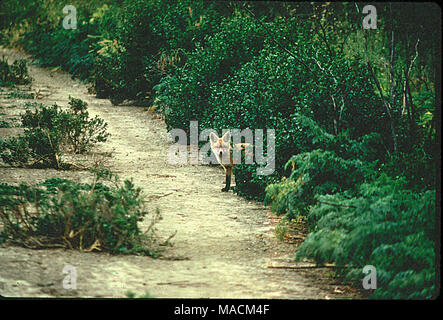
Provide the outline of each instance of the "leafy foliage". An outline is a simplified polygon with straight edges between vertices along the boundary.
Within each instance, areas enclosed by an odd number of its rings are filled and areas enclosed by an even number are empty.
[[[377,288],[373,294],[373,298],[427,299],[435,296],[435,242],[436,238],[435,221],[435,191],[428,191],[418,194],[405,188],[405,180],[395,180],[383,175],[372,183],[362,183],[357,194],[351,198],[346,192],[333,195],[318,195],[317,198],[320,202],[311,209],[308,216],[313,231],[299,249],[296,256],[300,259],[304,257],[313,259],[318,263],[333,262],[339,266],[347,266],[346,277],[359,282],[362,277],[361,269],[366,265],[375,265],[377,272]]]
[[[0,86],[7,86],[18,85],[29,84],[32,80],[29,74],[27,66],[27,60],[18,60],[14,61],[11,65],[9,65],[6,58],[2,57],[0,61]]]
[[[107,128],[107,123],[102,119],[97,116],[91,119],[89,118],[89,114],[87,110],[87,103],[79,99],[71,97],[70,96],[68,121],[65,121],[65,127],[64,129],[68,143],[72,148],[75,153],[83,153],[87,151],[96,143],[105,142],[110,134],[106,132]]]
[[[316,150],[306,153],[302,153],[294,156],[288,161],[287,166],[292,166],[294,169],[288,179],[284,179],[282,184],[269,185],[267,191],[266,199],[265,203],[271,203],[281,209],[276,212],[280,213],[284,213],[291,217],[299,215],[305,215],[310,205],[314,205],[314,196],[325,194],[334,194],[345,190],[349,193],[352,193],[354,187],[362,183],[367,175],[368,168],[365,164],[358,160],[345,160],[337,156],[331,151]],[[274,198],[282,199],[280,201],[285,201],[285,205],[279,204]],[[282,208],[285,208],[286,212],[282,212]]]
[[[213,8],[213,4],[200,1],[193,1],[185,0],[174,3],[155,1],[138,1],[128,1],[120,12],[116,16],[118,20],[114,33],[109,34],[110,38],[102,39],[97,45],[97,61],[95,71],[95,88],[102,96],[109,96],[116,105],[125,99],[139,99],[152,98],[152,89],[165,74],[166,70],[183,64],[186,58],[183,53],[194,47],[194,42],[202,39],[205,33],[211,33],[215,23],[219,19]],[[102,16],[108,21],[110,13],[108,17]]]
[[[30,166],[62,168],[63,164],[61,158],[64,149],[70,147],[74,152],[79,153],[85,152],[94,144],[98,142],[104,142],[110,134],[106,132],[107,125],[102,119],[97,117],[90,119],[87,110],[87,104],[80,99],[76,99],[71,97],[68,110],[62,110],[59,106],[55,105],[48,107],[44,105],[33,103],[27,104],[28,108],[25,113],[21,115],[22,126],[25,128],[23,136],[9,138],[5,140],[0,139],[0,156],[5,163],[15,166]]]
[[[156,88],[158,101],[162,104],[168,128],[179,128],[189,131],[189,121],[194,120],[204,121],[215,115],[210,106],[211,86],[215,85],[237,69],[241,64],[247,62],[258,52],[263,44],[263,30],[257,30],[258,26],[251,18],[238,16],[233,19],[223,19],[220,25],[220,29],[216,34],[206,36],[204,43],[197,43],[194,51],[188,55],[186,68],[177,68],[175,75],[164,77]]]
[[[81,184],[67,179],[51,178],[36,186],[24,184],[13,186],[5,184],[0,184],[0,220],[4,228],[2,232],[2,240],[33,248],[60,247],[90,251],[95,249],[104,251],[114,254],[131,254],[158,255],[158,249],[152,229],[153,225],[143,233],[137,225],[148,214],[141,189],[128,180],[121,183],[113,173],[106,169],[94,170],[94,181],[90,184]]]

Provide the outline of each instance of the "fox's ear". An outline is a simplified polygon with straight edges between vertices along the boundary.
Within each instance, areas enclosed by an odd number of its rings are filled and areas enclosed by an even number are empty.
[[[230,131],[227,131],[222,137],[223,142],[230,142],[231,138],[231,134]]]
[[[219,139],[217,135],[218,134],[213,133],[215,132],[210,132],[210,139],[211,143],[217,143],[218,139]]]

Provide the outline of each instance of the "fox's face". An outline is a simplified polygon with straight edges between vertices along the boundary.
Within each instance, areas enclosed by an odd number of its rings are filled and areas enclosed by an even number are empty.
[[[229,131],[228,130],[220,139],[215,133],[211,132],[210,135],[211,149],[219,161],[223,158],[223,154],[229,154],[230,150],[230,145],[231,135]]]

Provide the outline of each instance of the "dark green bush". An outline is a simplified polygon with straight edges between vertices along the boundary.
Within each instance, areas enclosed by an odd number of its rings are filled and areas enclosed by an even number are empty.
[[[4,120],[0,120],[0,128],[10,128],[11,126],[9,122]]]
[[[77,20],[77,29],[64,29],[62,23],[65,16],[62,10],[67,4],[62,2],[42,2],[26,1],[20,5],[21,13],[11,23],[10,28],[21,35],[17,41],[23,48],[36,57],[42,66],[46,66],[61,67],[80,79],[91,80],[94,71],[95,61],[95,54],[92,50],[100,37],[98,34],[105,31],[105,27],[112,28],[112,24],[108,26],[105,24],[111,21],[109,20],[102,24],[100,17],[96,17],[94,22],[94,13],[103,13],[103,7],[107,6],[101,1],[90,1],[86,4],[79,1],[74,1],[69,4],[76,6]],[[111,15],[112,11],[110,11],[106,14]]]
[[[106,132],[107,125],[102,119],[97,117],[90,119],[87,110],[87,104],[80,99],[70,98],[69,109],[65,111],[56,105],[49,107],[39,104],[33,103],[27,104],[28,109],[21,116],[22,125],[25,129],[22,136],[9,138],[5,140],[0,139],[0,156],[5,163],[15,166],[21,166],[63,168],[64,166],[61,158],[65,149],[70,148],[73,152],[80,153],[84,153],[94,144],[98,142],[104,142],[110,134]]]
[[[346,266],[345,275],[352,280],[359,281],[363,278],[362,269],[365,265],[374,265],[377,271],[377,288],[373,293],[373,298],[428,299],[435,296],[435,270],[435,242],[436,238],[435,219],[435,191],[416,193],[405,188],[405,179],[395,180],[384,175],[373,182],[361,184],[357,195],[350,197],[346,192],[333,195],[316,196],[320,202],[311,209],[308,215],[312,232],[296,253],[298,258],[310,258],[319,263],[333,262],[338,266]]]
[[[159,255],[152,227],[142,233],[138,225],[148,214],[141,189],[128,180],[121,183],[117,177],[107,170],[102,169],[95,172],[94,181],[90,184],[80,184],[66,179],[54,178],[48,179],[39,185],[33,186],[25,184],[14,186],[0,183],[0,221],[3,226],[2,235],[5,241],[31,248],[44,248],[59,247],[84,250],[88,251],[96,249],[115,254],[130,254]],[[112,182],[112,186],[104,182]]]
[[[35,157],[30,148],[27,139],[12,137],[5,140],[0,139],[0,155],[3,161],[8,164],[16,166],[23,166],[28,164],[31,158]]]
[[[159,100],[162,104],[168,129],[179,128],[189,131],[189,121],[198,119],[200,129],[213,128],[219,131],[230,128],[276,129],[276,173],[271,177],[259,177],[255,176],[256,166],[240,166],[236,168],[237,182],[236,192],[242,196],[263,200],[266,185],[283,176],[285,164],[292,155],[317,148],[332,149],[339,147],[332,134],[348,134],[344,140],[358,139],[376,129],[380,134],[374,134],[371,158],[364,159],[374,161],[380,154],[384,154],[383,145],[384,129],[380,102],[371,93],[369,76],[362,66],[362,61],[349,62],[345,59],[329,59],[320,45],[298,30],[295,44],[288,44],[295,54],[317,56],[315,61],[306,59],[304,67],[293,55],[281,50],[272,40],[264,28],[277,31],[279,42],[290,35],[280,21],[261,24],[251,17],[236,16],[222,23],[222,31],[209,38],[206,46],[197,48],[188,59],[186,68],[180,69],[173,75],[164,78],[156,88]],[[340,112],[331,108],[333,101],[343,104]],[[360,150],[359,156],[369,157],[368,150]],[[238,35],[231,40],[233,30]],[[317,78],[313,79],[312,69]],[[245,36],[250,40],[242,40]]]
[[[32,79],[29,74],[27,66],[27,60],[15,60],[10,66],[4,56],[0,61],[0,86],[7,86],[28,84],[31,83]]]
[[[110,135],[107,131],[107,123],[102,119],[97,116],[93,118],[89,118],[89,114],[87,110],[87,103],[79,99],[71,97],[70,98],[68,113],[68,119],[64,124],[64,131],[69,145],[72,146],[73,152],[78,153],[83,153],[87,151],[95,144],[99,142],[105,142]]]
[[[156,86],[157,97],[164,107],[164,112],[168,128],[180,128],[189,132],[189,122],[193,120],[204,122],[216,116],[216,112],[212,112],[210,105],[211,86],[220,82],[228,75],[232,73],[242,64],[252,59],[260,50],[263,45],[264,31],[254,20],[248,17],[236,16],[231,19],[223,19],[220,25],[220,30],[214,34],[207,35],[204,43],[197,44],[195,51],[188,55],[186,67],[177,69],[174,74],[163,78],[160,84]],[[224,113],[231,117],[230,110],[226,109]],[[216,129],[219,127],[211,127]]]
[[[386,150],[381,136],[378,132],[373,132],[357,138],[358,139],[351,139],[347,131],[343,131],[339,134],[333,136],[330,140],[326,142],[325,147],[328,150],[334,151],[336,154],[345,159],[357,159],[363,161],[371,162],[378,161],[382,163],[386,161]]]
[[[371,173],[370,167],[365,163],[359,160],[346,160],[337,156],[334,152],[328,151],[315,150],[311,152],[301,153],[292,157],[285,166],[292,167],[292,173],[288,178],[277,184],[272,184],[268,186],[266,191],[265,203],[271,204],[271,208],[279,214],[285,214],[291,218],[301,215],[306,215],[311,205],[315,204],[315,197],[318,195],[339,193],[346,191],[351,194]]]
[[[395,177],[405,176],[408,182],[407,188],[418,192],[422,190],[434,189],[437,183],[437,176],[435,175],[437,162],[435,159],[433,154],[425,152],[422,148],[414,148],[410,153],[400,152],[389,156],[386,162],[383,164],[382,169],[386,172]]]
[[[275,130],[276,135],[275,140],[275,165],[276,171],[271,176],[261,176],[256,173],[258,166],[257,164],[248,165],[244,164],[235,167],[236,185],[235,191],[242,196],[262,201],[265,195],[265,190],[268,185],[278,182],[281,177],[286,173],[292,172],[285,166],[291,155],[310,151],[316,148],[325,147],[332,138],[332,136],[319,127],[317,123],[308,117],[296,112],[288,117],[283,117],[273,116],[270,118],[274,123],[272,125]],[[260,111],[255,114],[259,114],[265,111]]]

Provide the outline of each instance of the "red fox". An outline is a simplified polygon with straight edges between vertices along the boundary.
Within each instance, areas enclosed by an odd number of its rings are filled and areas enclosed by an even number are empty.
[[[219,164],[221,164],[225,171],[226,175],[226,186],[220,191],[226,192],[230,190],[232,170],[236,163],[233,160],[233,149],[230,143],[231,139],[231,135],[228,130],[220,139],[213,131],[210,134],[211,149],[215,156]],[[248,143],[238,143],[234,146],[243,152],[248,147],[252,145]]]

